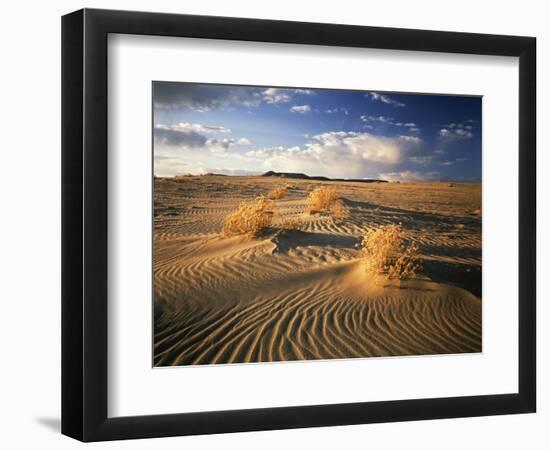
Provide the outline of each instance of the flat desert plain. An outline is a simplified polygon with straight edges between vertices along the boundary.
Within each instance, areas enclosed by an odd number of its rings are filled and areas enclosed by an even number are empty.
[[[481,352],[481,184],[437,183],[427,184],[343,182],[258,176],[237,177],[205,175],[154,179],[154,366],[258,362]],[[365,257],[360,245],[366,232],[389,224],[400,224],[409,241],[420,246],[422,269],[415,277],[402,280],[371,276],[365,269]],[[278,188],[284,188],[284,198],[274,200],[271,226],[256,237],[223,235],[224,219],[245,203]],[[339,218],[328,212],[309,214],[307,199],[310,192],[319,187],[334,187],[345,213]]]

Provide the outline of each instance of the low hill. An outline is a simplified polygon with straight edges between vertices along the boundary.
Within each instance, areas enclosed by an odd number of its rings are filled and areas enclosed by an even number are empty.
[[[336,178],[332,178],[321,176],[309,176],[303,173],[278,172],[272,171],[268,171],[260,176],[267,177],[274,177],[294,179],[300,179],[322,181],[354,182],[375,183],[386,183],[386,180],[372,179],[352,179]]]

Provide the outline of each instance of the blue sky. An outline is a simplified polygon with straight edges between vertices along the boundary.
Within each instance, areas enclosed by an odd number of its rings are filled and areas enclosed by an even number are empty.
[[[395,181],[452,181],[479,182],[481,177],[481,97],[361,91],[218,85],[189,83],[153,82],[154,140],[154,171],[157,176],[167,176],[213,172],[229,175],[249,175],[260,174],[269,170],[306,173],[311,176],[321,175],[336,178],[374,178]]]

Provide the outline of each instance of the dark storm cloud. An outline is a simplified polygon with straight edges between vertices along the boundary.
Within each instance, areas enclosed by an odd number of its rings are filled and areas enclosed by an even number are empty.
[[[189,108],[197,111],[204,112],[216,109],[226,109],[232,106],[256,107],[263,103],[270,104],[289,103],[295,95],[300,96],[309,96],[314,94],[311,90],[303,89],[293,89],[212,85],[175,82],[153,82],[153,100],[155,108],[164,108],[168,109],[181,108]]]
[[[156,108],[167,108],[171,109],[176,108],[185,107],[201,111],[208,111],[212,109],[216,109],[228,103],[229,98],[231,95],[231,90],[221,86],[198,85],[186,83],[178,83],[156,82],[153,85],[153,101]]]
[[[154,139],[156,143],[167,145],[186,147],[191,148],[204,147],[207,141],[206,137],[194,131],[187,130],[183,131],[166,127],[158,126],[154,128]]]

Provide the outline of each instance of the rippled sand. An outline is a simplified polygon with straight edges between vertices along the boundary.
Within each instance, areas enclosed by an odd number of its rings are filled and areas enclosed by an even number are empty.
[[[200,176],[155,180],[154,257],[154,362],[157,366],[275,361],[474,352],[481,352],[481,185],[436,183],[430,184],[350,183],[256,177]],[[366,230],[380,225],[399,223],[422,248],[424,271],[417,279],[398,282],[369,278],[361,261],[359,245]],[[241,237],[223,238],[220,233],[225,217],[238,208],[239,203],[267,193],[277,187],[286,187],[286,199],[277,200],[273,227],[258,239]],[[335,185],[348,211],[346,220],[335,220],[328,214],[312,215],[306,212],[306,197],[316,186]],[[297,218],[305,223],[300,231],[283,230],[282,223],[287,218]]]

